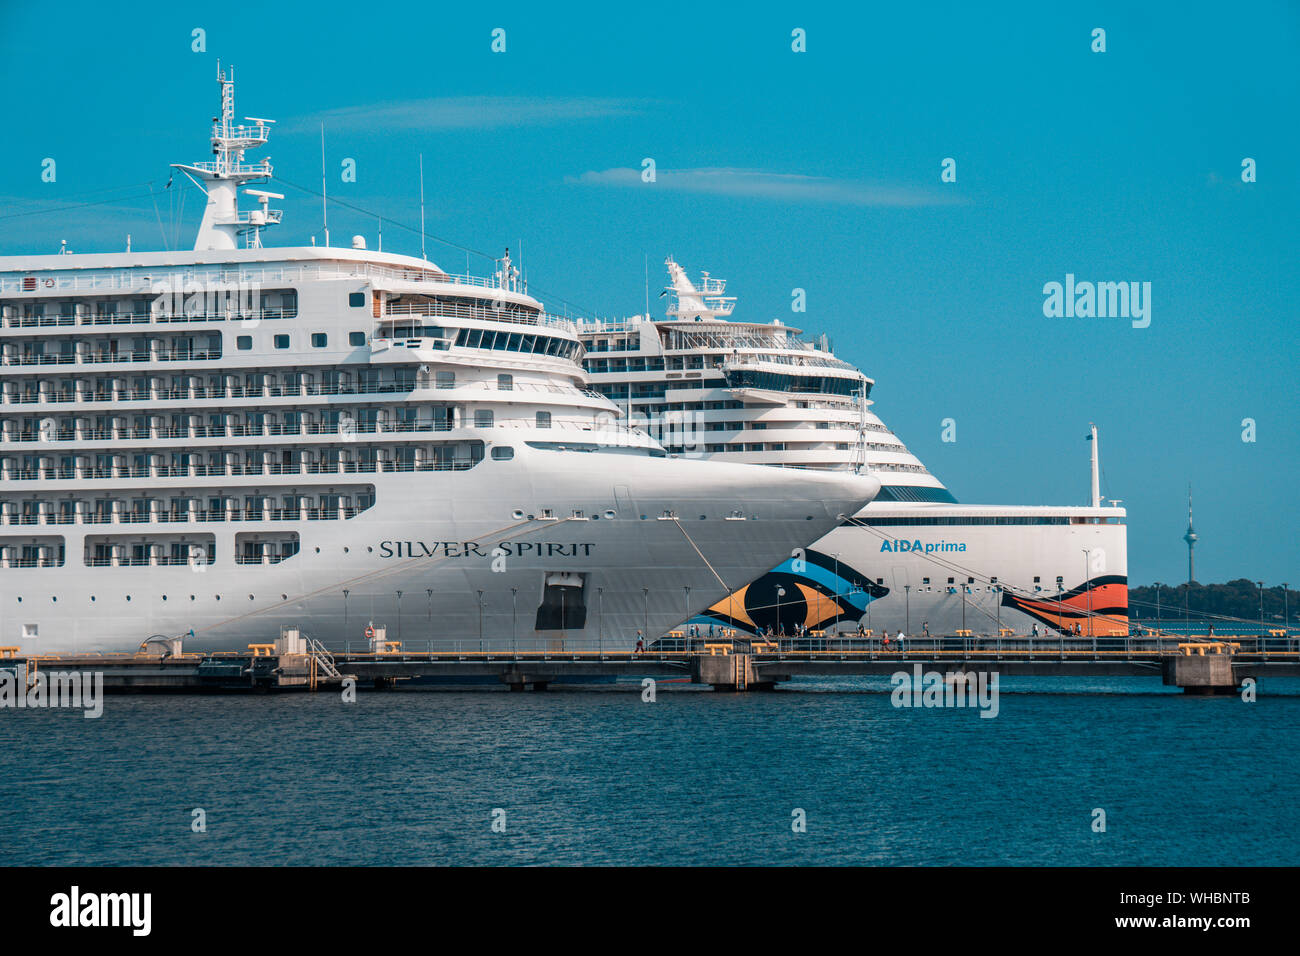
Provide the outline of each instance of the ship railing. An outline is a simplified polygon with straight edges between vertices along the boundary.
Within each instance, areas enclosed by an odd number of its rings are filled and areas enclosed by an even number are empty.
[[[8,404],[224,399],[283,397],[307,397],[340,395],[407,394],[414,392],[441,391],[473,387],[494,391],[532,391],[540,393],[571,395],[604,400],[605,396],[597,391],[581,387],[517,382],[512,388],[500,388],[495,382],[463,383],[433,383],[421,385],[413,381],[346,384],[327,384],[301,383],[294,385],[226,386],[222,387],[199,385],[175,388],[140,388],[130,387],[112,392],[100,389],[78,392],[74,390],[48,391],[43,395],[37,391],[4,394]],[[117,362],[144,361],[148,359],[118,358]]]
[[[297,317],[297,308],[265,308],[258,310],[231,310],[191,312],[182,314],[145,312],[122,312],[83,314],[79,316],[57,315],[27,316],[13,316],[4,320],[4,327],[13,328],[113,325],[130,324],[162,324],[230,321],[253,322],[263,320],[277,320]]]
[[[648,642],[641,653],[636,653],[636,628],[617,628],[595,638],[503,634],[496,632],[477,637],[394,640],[387,651],[372,652],[369,642],[345,641],[341,654],[392,660],[437,656],[508,658],[518,655],[548,658],[576,658],[592,656],[674,657],[742,652],[770,659],[962,660],[987,660],[994,670],[999,659],[1053,659],[1073,661],[1161,660],[1194,652],[1186,649],[1189,637],[1141,637],[1123,634],[1049,635],[979,633],[971,636],[955,635],[859,636],[849,631],[800,636],[764,636],[688,633],[683,628]],[[1300,657],[1300,640],[1291,632],[1279,635],[1215,635],[1207,640],[1224,646],[1223,652],[1281,659]],[[1098,623],[1098,628],[1123,628],[1123,622]],[[508,614],[510,602],[506,594],[504,606]]]
[[[576,322],[572,319],[544,312],[529,312],[512,309],[503,309],[455,304],[387,303],[381,321],[393,316],[410,316],[436,318],[463,318],[493,322],[501,322],[519,325],[551,327],[576,333],[578,329]],[[384,338],[399,339],[418,336],[407,336],[399,334],[388,334]]]
[[[323,279],[365,278],[436,285],[468,286],[494,289],[499,287],[496,278],[445,273],[430,263],[428,269],[405,269],[361,261],[337,260],[278,266],[247,266],[229,269],[208,269],[180,266],[110,268],[98,273],[78,270],[74,273],[53,272],[9,273],[0,277],[0,294],[29,293],[50,296],[66,291],[105,292],[122,290],[137,293],[151,291],[157,281],[170,281],[174,285],[260,282],[265,289],[271,283],[293,283]]]
[[[473,468],[481,459],[469,457],[459,457],[432,461],[412,462],[385,461],[381,462],[350,462],[334,464],[257,464],[205,465],[201,464],[148,466],[13,468],[5,476],[5,480],[101,480],[129,478],[229,477],[268,475],[332,474],[364,474],[418,471],[458,471]]]
[[[222,358],[222,350],[188,349],[175,349],[171,350],[120,352],[89,352],[79,355],[75,353],[4,355],[2,365],[12,367],[77,364],[119,364],[161,361],[203,361],[218,360]]]
[[[299,552],[295,551],[290,553],[242,554],[236,554],[234,563],[238,565],[271,565],[280,563],[294,556]]]
[[[271,168],[268,163],[252,164],[220,164],[213,162],[198,162],[186,165],[192,168],[220,176],[271,176]],[[259,143],[267,141],[264,135],[258,135],[244,136],[233,130],[230,139],[246,139],[255,140]]]
[[[621,423],[612,420],[608,425],[552,419],[549,423],[540,423],[534,418],[495,419],[491,421],[466,421],[459,424],[443,420],[386,423],[374,422],[334,423],[305,422],[296,424],[279,423],[179,426],[88,430],[79,436],[71,433],[61,433],[55,437],[42,438],[39,433],[22,433],[10,439],[13,444],[30,443],[44,444],[136,440],[251,438],[258,437],[331,436],[423,434],[447,433],[453,431],[505,428],[613,433],[633,430]],[[194,467],[202,467],[201,463],[195,462]]]
[[[99,555],[89,555],[84,558],[85,565],[90,567],[129,566],[135,567],[142,566],[172,566],[211,565],[215,563],[213,555],[197,561],[188,556],[165,555],[150,556],[123,555],[116,558]]]
[[[161,511],[156,514],[129,512],[119,513],[116,519],[110,514],[85,513],[79,517],[74,514],[26,515],[10,515],[0,517],[0,524],[13,526],[89,524],[188,523],[192,520],[199,523],[280,520],[347,520],[368,509],[360,507],[340,505],[332,508],[313,506],[302,508],[233,509],[226,511],[199,510],[193,513]]]

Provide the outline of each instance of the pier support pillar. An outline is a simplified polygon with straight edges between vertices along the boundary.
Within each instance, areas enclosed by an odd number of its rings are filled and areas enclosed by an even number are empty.
[[[1164,661],[1163,684],[1181,687],[1186,694],[1201,695],[1229,695],[1237,693],[1238,683],[1233,672],[1231,654],[1212,653],[1203,655],[1196,654],[1177,657]]]
[[[709,683],[715,690],[736,691],[762,690],[771,689],[775,686],[775,678],[771,677],[760,680],[755,673],[752,655],[745,653],[701,655],[692,658],[692,683]]]
[[[521,691],[530,686],[535,691],[545,691],[555,675],[546,673],[539,674],[531,673],[516,669],[509,669],[501,674],[500,678],[503,683],[507,684],[512,692]]]

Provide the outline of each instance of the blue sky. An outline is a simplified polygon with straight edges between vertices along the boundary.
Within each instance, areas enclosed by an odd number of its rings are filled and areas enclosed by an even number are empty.
[[[169,162],[206,159],[208,119],[216,110],[215,59],[236,65],[237,113],[280,120],[267,152],[280,178],[320,189],[319,123],[325,122],[330,195],[412,226],[418,224],[418,154],[424,154],[429,257],[450,271],[464,271],[465,248],[495,254],[521,245],[531,287],[554,312],[639,313],[647,260],[655,311],[664,257],[710,271],[739,296],[738,319],[780,319],[831,336],[838,352],[876,378],[876,410],[962,501],[992,503],[1083,503],[1090,420],[1101,426],[1105,492],[1130,508],[1130,577],[1136,584],[1184,576],[1187,483],[1195,485],[1199,578],[1297,582],[1296,222],[1300,222],[1300,12],[1295,4],[367,6],[325,2],[225,6],[223,16],[169,5],[127,16],[101,5],[0,3],[0,102],[10,127],[0,156],[0,254],[55,251],[63,238],[78,252],[189,245],[201,209],[195,190],[163,192]],[[1121,318],[1045,318],[1043,284],[1090,279],[1152,283],[1152,324],[1144,330]],[[321,233],[320,199],[287,186],[285,222],[267,243],[302,244]],[[336,244],[359,232],[375,243],[375,220],[336,206],[329,214]],[[419,252],[418,237],[386,225],[385,251]],[[791,313],[792,288],[807,290],[807,314]],[[956,183],[940,183],[941,160],[958,163]],[[807,31],[807,53],[791,52],[791,30]],[[957,442],[941,442],[941,420],[957,420]],[[1241,182],[1241,160],[1257,161],[1257,182]],[[1093,28],[1106,29],[1106,53],[1091,52]],[[505,29],[506,53],[492,53],[491,30]],[[192,52],[191,30],[206,29],[206,52]],[[356,160],[357,182],[341,182],[342,161]],[[643,159],[657,164],[655,184],[640,182]],[[1242,442],[1242,419],[1256,421],[1257,441]],[[56,159],[55,183],[39,178],[46,157]],[[469,266],[481,274],[491,265],[472,253]]]

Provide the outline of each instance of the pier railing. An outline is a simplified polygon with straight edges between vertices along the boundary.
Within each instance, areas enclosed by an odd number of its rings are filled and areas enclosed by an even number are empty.
[[[1228,643],[1237,656],[1300,658],[1300,635],[1127,636],[940,636],[899,638],[834,636],[771,639],[720,637],[664,637],[637,650],[636,639],[620,635],[594,639],[538,637],[532,634],[514,639],[495,637],[478,638],[391,640],[385,650],[374,650],[367,641],[348,641],[339,652],[345,657],[408,658],[435,657],[558,657],[571,658],[632,655],[656,658],[743,653],[770,660],[809,658],[878,659],[991,658],[1085,660],[1149,660],[1183,655],[1189,641]]]

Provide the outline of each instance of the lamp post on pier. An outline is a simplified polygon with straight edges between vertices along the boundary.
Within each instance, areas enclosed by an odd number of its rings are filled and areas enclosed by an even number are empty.
[[[687,648],[692,649],[690,643],[690,590],[690,586],[683,586],[684,594],[684,609],[686,625],[686,630],[685,635],[687,642]]]
[[[778,587],[776,592],[777,596],[776,617],[778,639],[783,632],[783,627],[781,619],[781,599],[786,593],[783,587]]]
[[[1082,549],[1085,556],[1085,586],[1087,593],[1089,636],[1093,635],[1093,621],[1090,582],[1090,555],[1091,549]]]

